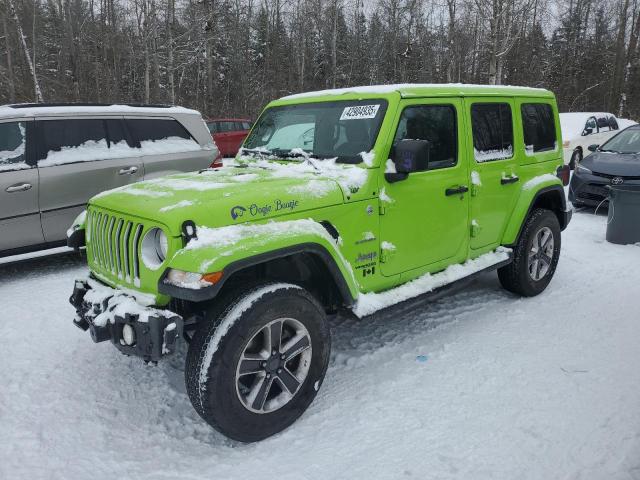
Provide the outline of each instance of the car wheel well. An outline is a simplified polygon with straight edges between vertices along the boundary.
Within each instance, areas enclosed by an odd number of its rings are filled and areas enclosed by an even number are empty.
[[[563,214],[566,203],[564,200],[564,192],[559,189],[552,189],[539,193],[530,207],[529,212],[533,212],[536,208],[540,208],[552,211],[555,214],[562,229],[566,227],[564,224],[565,220]]]
[[[333,313],[341,306],[351,303],[350,299],[345,297],[345,293],[338,286],[335,275],[322,257],[314,252],[304,251],[263,261],[235,271],[228,277],[218,295],[227,290],[241,288],[245,285],[259,281],[277,281],[297,284],[309,291],[323,306],[328,313]]]

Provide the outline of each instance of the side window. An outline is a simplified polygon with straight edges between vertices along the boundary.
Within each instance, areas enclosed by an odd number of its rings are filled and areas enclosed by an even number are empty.
[[[556,150],[556,133],[552,107],[549,104],[537,103],[535,104],[521,104],[521,111],[525,149],[528,155],[540,152],[551,151]]]
[[[219,123],[221,129],[221,132],[228,132],[232,130],[233,130],[233,122],[225,121]]]
[[[474,154],[476,162],[482,162],[506,159],[513,157],[513,128],[511,108],[509,104],[505,103],[476,103],[471,106],[471,112],[472,128],[474,148]]]
[[[123,121],[114,119],[108,119],[104,121],[107,129],[109,148],[114,148],[133,147],[128,136],[125,131]]]
[[[217,123],[218,122],[210,122],[206,124],[208,125],[207,126],[210,132],[210,133],[214,134],[218,132]]]
[[[607,118],[604,116],[599,116],[597,119],[597,124],[599,128],[600,131],[607,131],[609,130],[609,126]]]
[[[608,124],[611,130],[618,130],[619,128],[619,126],[615,117],[614,116],[610,116],[608,119]]]
[[[457,122],[455,108],[451,105],[424,105],[420,106],[409,106],[403,110],[396,133],[394,141],[394,146],[404,139],[427,140],[430,144],[428,170],[432,170],[454,166],[457,162]]]
[[[234,122],[234,130],[236,131],[240,131],[244,130],[242,122],[238,121]]]
[[[26,126],[25,122],[9,122],[7,123],[0,123],[0,171],[13,170],[28,167],[25,161],[26,137]]]
[[[171,119],[127,119],[126,122],[135,138],[142,144],[145,142],[172,139],[177,139],[192,140],[190,135],[184,127],[178,121]]]
[[[251,124],[248,122],[242,122],[242,129],[245,130],[250,130],[251,128]]]
[[[41,138],[41,150],[39,154],[39,166],[48,166],[109,158],[106,131],[104,121],[99,119],[62,119],[58,120],[46,120],[38,121]]]
[[[598,133],[598,128],[596,122],[595,117],[590,117],[587,121],[585,125],[585,128],[582,134],[584,136],[591,134]]]

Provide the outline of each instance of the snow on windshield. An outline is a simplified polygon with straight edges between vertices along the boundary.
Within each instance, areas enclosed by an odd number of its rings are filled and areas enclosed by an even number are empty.
[[[106,139],[96,140],[89,140],[78,146],[64,146],[58,151],[49,151],[45,159],[38,162],[39,167],[45,167],[63,164],[117,158],[137,157],[149,155],[155,155],[195,151],[206,149],[191,139],[186,139],[179,137],[170,137],[160,140],[148,140],[140,142],[140,148],[133,148],[123,141],[108,146]]]

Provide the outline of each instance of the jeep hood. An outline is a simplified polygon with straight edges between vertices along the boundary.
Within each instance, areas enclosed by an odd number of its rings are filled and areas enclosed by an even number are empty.
[[[267,162],[271,165],[234,166],[173,175],[132,184],[102,193],[92,198],[90,205],[158,222],[169,228],[171,235],[180,235],[182,223],[186,220],[192,220],[198,225],[213,227],[266,219],[341,204],[349,194],[363,185],[369,174],[365,168],[352,165],[334,165],[327,171],[320,171],[309,165],[286,165]]]
[[[623,154],[608,152],[599,152],[598,151],[589,155],[582,160],[580,164],[594,172],[617,176],[640,176],[640,154]]]

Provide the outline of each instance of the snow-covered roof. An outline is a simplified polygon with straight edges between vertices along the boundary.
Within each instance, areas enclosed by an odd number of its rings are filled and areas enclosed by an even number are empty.
[[[290,95],[280,98],[284,100],[300,99],[332,95],[355,94],[368,94],[366,95],[378,94],[382,95],[397,92],[403,97],[419,96],[427,94],[450,93],[455,90],[456,94],[465,95],[482,94],[525,95],[529,92],[538,96],[542,93],[546,93],[551,96],[551,92],[545,89],[519,86],[497,85],[482,85],[455,83],[423,84],[406,84],[399,84],[361,86],[306,92]]]
[[[18,107],[6,105],[0,107],[0,119],[5,118],[44,116],[52,115],[52,116],[73,114],[86,115],[99,115],[106,114],[111,115],[124,114],[133,115],[137,114],[142,115],[194,114],[195,115],[201,115],[198,111],[177,106],[165,107],[120,105],[116,104],[110,105],[75,105],[71,104],[61,106],[57,105],[53,106],[39,105],[32,106],[18,106]]]

